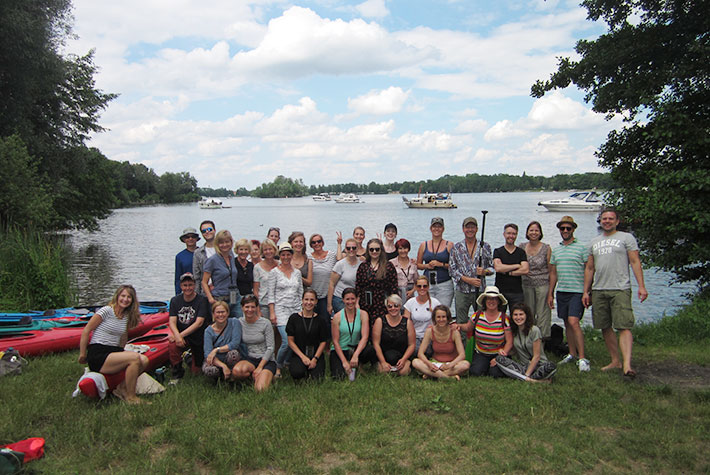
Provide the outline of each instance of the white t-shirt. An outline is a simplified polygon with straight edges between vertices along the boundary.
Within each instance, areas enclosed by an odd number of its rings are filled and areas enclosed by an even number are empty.
[[[349,287],[355,288],[357,269],[363,261],[358,259],[354,265],[350,265],[347,261],[347,259],[342,259],[333,266],[332,272],[339,274],[340,278],[335,286],[333,295],[341,299],[343,290]]]
[[[435,297],[431,297],[431,303],[428,300],[421,304],[417,301],[416,297],[412,297],[405,303],[404,308],[410,312],[417,339],[422,339],[426,330],[432,323],[431,316],[432,309],[441,304]]]

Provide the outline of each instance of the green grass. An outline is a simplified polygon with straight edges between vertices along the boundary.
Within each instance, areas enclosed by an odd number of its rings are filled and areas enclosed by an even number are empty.
[[[471,377],[460,382],[432,382],[413,377],[398,378],[387,375],[365,374],[354,383],[327,380],[320,384],[296,385],[286,378],[265,394],[256,394],[250,386],[209,385],[200,377],[189,376],[162,394],[150,397],[153,405],[134,407],[110,399],[101,402],[69,397],[81,372],[75,353],[35,358],[22,376],[4,377],[0,389],[0,420],[4,421],[0,444],[40,435],[47,440],[46,456],[29,467],[44,473],[93,473],[178,472],[232,473],[236,471],[335,472],[450,472],[474,469],[478,472],[618,472],[681,471],[700,472],[710,470],[710,458],[704,449],[710,442],[710,392],[624,382],[619,374],[607,374],[596,370],[608,358],[601,342],[590,342],[589,355],[595,368],[590,374],[579,374],[573,365],[563,366],[553,384],[526,384],[510,380]],[[645,348],[636,357],[648,358]]]

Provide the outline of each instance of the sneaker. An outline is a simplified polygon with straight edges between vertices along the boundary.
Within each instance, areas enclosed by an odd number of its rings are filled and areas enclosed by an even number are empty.
[[[575,357],[573,356],[574,355],[568,354],[557,364],[561,365],[569,363],[573,361],[574,361]]]
[[[185,371],[183,366],[181,365],[183,364],[179,364],[171,367],[171,375],[173,379],[182,379],[184,376]]]
[[[590,365],[589,360],[585,358],[583,358],[578,360],[577,364],[580,372],[589,372],[591,368]]]

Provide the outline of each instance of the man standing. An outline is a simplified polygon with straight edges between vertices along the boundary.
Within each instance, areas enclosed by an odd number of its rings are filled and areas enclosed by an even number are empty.
[[[574,230],[578,227],[572,216],[563,216],[557,224],[562,240],[559,246],[552,250],[549,268],[550,282],[547,300],[550,309],[554,308],[554,292],[557,285],[556,297],[558,309],[557,314],[564,322],[569,349],[569,354],[561,360],[560,364],[568,363],[578,358],[577,364],[580,372],[590,371],[589,361],[585,357],[584,336],[580,324],[584,311],[583,300],[585,264],[588,257],[588,248],[574,237]]]
[[[177,295],[181,292],[180,285],[180,276],[187,272],[192,272],[194,251],[197,249],[197,242],[200,238],[195,229],[191,227],[185,229],[179,239],[186,245],[186,248],[177,254],[175,258],[175,294]]]
[[[454,282],[456,319],[457,323],[462,324],[468,321],[469,308],[473,305],[475,310],[475,301],[478,296],[486,287],[485,276],[493,274],[493,266],[491,248],[487,242],[480,246],[476,238],[477,226],[477,220],[473,217],[468,217],[464,219],[462,227],[465,239],[453,245],[449,272]]]
[[[169,342],[169,356],[172,370],[171,371],[173,378],[178,379],[182,378],[184,374],[184,369],[182,365],[182,352],[189,347],[192,352],[192,374],[199,374],[204,359],[203,344],[204,329],[210,322],[210,314],[209,305],[205,297],[196,293],[196,283],[192,274],[188,272],[180,276],[180,287],[182,292],[171,299],[169,306],[169,320],[168,324],[170,329]]]
[[[606,207],[600,215],[600,225],[603,233],[592,240],[588,246],[588,253],[590,257],[587,261],[585,269],[583,302],[586,307],[592,306],[594,327],[601,330],[612,361],[602,371],[621,367],[624,375],[633,379],[636,374],[631,366],[633,339],[631,331],[635,321],[631,303],[631,286],[629,268],[631,266],[638,285],[638,298],[642,302],[648,297],[636,239],[629,233],[617,231],[619,220],[616,210]],[[620,348],[623,361],[618,357]],[[618,341],[614,331],[618,330]]]
[[[200,225],[200,231],[205,239],[205,244],[195,251],[193,259],[192,274],[193,274],[197,289],[197,293],[202,294],[201,280],[202,280],[203,269],[205,261],[210,257],[215,254],[214,241],[216,233],[216,228],[214,224],[211,220],[205,220]]]
[[[509,223],[504,226],[504,233],[505,245],[499,248],[495,249],[493,256],[493,263],[496,274],[495,285],[504,296],[508,302],[508,308],[517,303],[524,303],[524,298],[521,275],[526,275],[529,271],[529,266],[525,251],[516,246],[515,242],[517,238],[518,228],[517,224]]]

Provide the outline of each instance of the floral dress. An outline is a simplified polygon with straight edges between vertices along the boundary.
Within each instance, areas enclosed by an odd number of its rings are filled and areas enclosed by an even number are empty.
[[[383,279],[376,279],[376,270],[372,269],[371,265],[366,262],[359,266],[356,275],[356,290],[359,301],[360,308],[368,313],[370,321],[370,326],[372,326],[377,318],[382,318],[386,315],[385,299],[390,295],[398,293],[396,270],[390,262],[386,262],[386,271]]]

